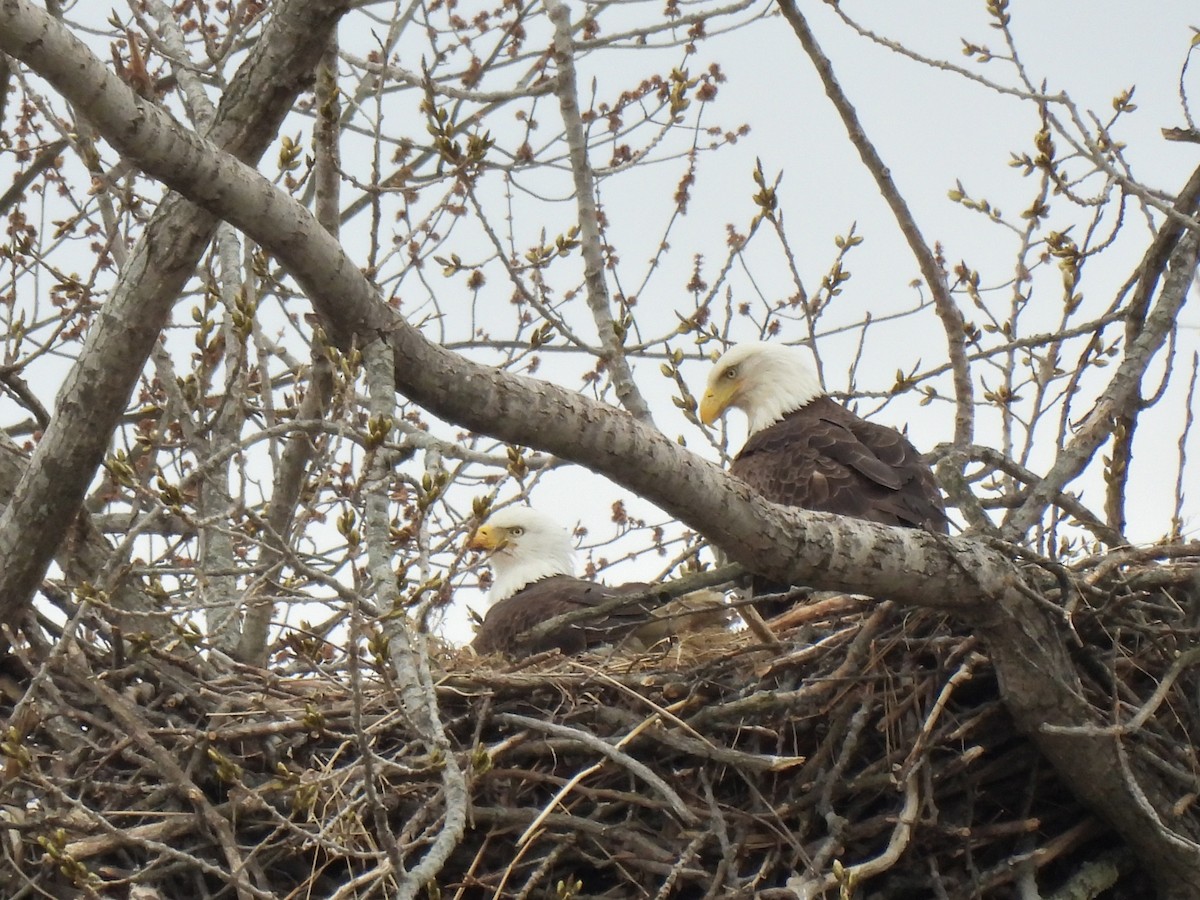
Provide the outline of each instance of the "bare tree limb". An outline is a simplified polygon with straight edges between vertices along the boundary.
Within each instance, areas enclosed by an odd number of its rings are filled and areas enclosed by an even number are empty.
[[[818,71],[827,94],[841,117],[849,136],[892,211],[934,299],[935,308],[945,330],[955,389],[956,407],[954,442],[957,447],[972,443],[974,431],[974,390],[966,355],[962,314],[949,291],[946,279],[905,200],[896,186],[890,171],[867,136],[853,106],[836,79],[831,62],[820,47],[794,0],[780,0],[780,8]]]
[[[369,429],[380,441],[367,461],[365,534],[367,539],[368,567],[371,574],[377,607],[388,615],[383,626],[404,712],[426,745],[441,758],[443,819],[436,836],[419,862],[408,871],[397,868],[399,887],[394,897],[414,898],[435,877],[457,845],[466,826],[468,794],[465,776],[442,725],[424,634],[415,631],[399,607],[399,593],[391,563],[390,519],[388,497],[391,472],[387,453],[381,447],[392,425],[396,394],[393,357],[386,341],[374,341],[363,349],[371,417]],[[399,861],[398,848],[388,847],[389,858],[396,867]]]
[[[1131,347],[1144,330],[1152,296],[1184,229],[1184,223],[1175,218],[1168,218],[1163,223],[1139,266],[1137,284],[1127,306],[1126,319],[1126,347]],[[1125,500],[1138,416],[1144,407],[1140,389],[1130,398],[1127,408],[1117,411],[1114,422],[1114,443],[1108,474],[1106,509],[1109,526],[1123,532],[1125,524]],[[1200,168],[1191,175],[1172,207],[1183,216],[1194,217],[1200,200]]]
[[[215,227],[215,219],[178,197],[168,197],[159,207],[92,330],[61,394],[54,415],[11,502],[0,517],[0,557],[7,561],[0,573],[0,621],[12,622],[30,596],[74,516],[109,443],[113,428],[124,410],[133,387],[184,283],[191,277]],[[286,0],[278,5],[261,38],[262,52],[251,53],[225,94],[210,138],[241,159],[255,160],[266,148],[297,93],[303,88],[330,32],[349,4],[327,0]],[[4,0],[0,7],[0,31],[5,49],[60,85],[71,85],[72,101],[110,128],[116,121],[127,139],[135,139],[154,123],[168,127],[163,137],[178,129],[161,109],[137,96],[62,26],[26,0]]]
[[[596,207],[594,175],[588,155],[585,132],[579,107],[574,58],[575,52],[568,6],[562,0],[546,0],[546,8],[555,28],[554,57],[557,68],[556,90],[564,123],[575,189],[575,196],[579,215],[581,250],[584,259],[587,300],[598,330],[602,349],[601,357],[621,404],[640,420],[651,424],[652,417],[647,403],[635,383],[612,316],[611,301],[605,276],[604,243]]]
[[[1127,409],[1131,399],[1137,395],[1145,371],[1172,329],[1184,302],[1197,265],[1197,235],[1189,231],[1182,235],[1172,254],[1168,274],[1155,306],[1147,317],[1145,327],[1133,343],[1127,346],[1125,356],[1108,385],[1066,448],[1061,451],[1049,472],[1031,491],[1022,505],[1011,512],[1004,522],[1004,532],[1010,539],[1021,536],[1038,521],[1057,493],[1080,473],[1096,451],[1110,435],[1114,417]]]

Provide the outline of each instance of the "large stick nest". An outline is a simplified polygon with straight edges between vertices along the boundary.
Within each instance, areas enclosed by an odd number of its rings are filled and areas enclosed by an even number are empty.
[[[1042,891],[1083,890],[1072,896],[1145,897],[1148,881],[1111,831],[1081,807],[1010,721],[982,643],[964,627],[931,614],[837,596],[798,607],[778,624],[782,646],[766,649],[749,634],[713,634],[639,656],[618,651],[573,659],[551,656],[514,665],[448,651],[433,660],[440,714],[470,789],[466,832],[427,892],[440,897],[781,897],[851,895],[867,897],[1014,897],[1035,881]],[[93,645],[21,646],[6,660],[3,678],[3,782],[0,786],[0,884],[6,897],[384,897],[396,890],[396,866],[412,868],[425,856],[445,821],[444,756],[413,734],[388,667],[365,658],[340,664],[293,657],[288,674],[233,667],[216,677],[204,660],[97,638]],[[1196,577],[1176,564],[1114,570],[1072,610],[1074,652],[1095,705],[1126,721],[1169,679],[1137,735],[1137,751],[1156,756],[1165,777],[1179,784],[1178,816],[1193,816],[1197,678],[1176,660],[1193,643],[1193,613],[1183,587]]]

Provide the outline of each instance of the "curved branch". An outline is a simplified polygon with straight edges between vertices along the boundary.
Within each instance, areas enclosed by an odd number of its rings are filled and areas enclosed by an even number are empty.
[[[476,364],[427,340],[381,300],[377,290],[312,214],[253,170],[203,138],[180,127],[163,109],[143,101],[67,32],[24,0],[0,0],[0,46],[38,70],[72,101],[84,100],[105,137],[147,172],[243,230],[280,259],[307,292],[333,341],[343,347],[385,339],[395,354],[397,389],[432,412],[460,425],[512,443],[540,447],[608,475],[612,480],[654,501],[725,548],[731,558],[769,576],[974,614],[992,605],[992,585],[1005,585],[1016,576],[1010,562],[984,546],[830,515],[773,506],[713,464],[693,456],[664,435],[619,410],[549,383]],[[947,590],[932,598],[921,581],[936,578]],[[56,492],[36,498],[45,508],[62,501]],[[65,72],[59,60],[71,60]]]
[[[551,735],[578,743],[616,764],[625,768],[659,793],[679,818],[688,825],[697,825],[697,817],[670,785],[643,763],[622,752],[621,747],[644,728],[656,722],[659,717],[657,713],[652,713],[619,742],[611,743],[583,730],[512,713],[495,714],[495,721]],[[535,828],[536,822],[524,832],[529,835]],[[548,811],[553,809],[556,801],[552,801]]]
[[[33,593],[60,541],[70,526],[145,363],[169,317],[172,305],[196,267],[213,233],[217,219],[177,196],[169,196],[159,207],[122,271],[59,395],[55,412],[12,499],[0,520],[0,621],[13,622]],[[311,72],[347,2],[324,0],[283,0],[259,40],[261,52],[250,53],[224,96],[210,138],[240,159],[255,161],[265,150]],[[166,140],[168,155],[184,159],[188,147],[172,138],[183,130],[166,111],[135,94],[60,23],[26,0],[1,0],[0,5],[0,43],[6,52],[28,64],[97,122],[116,147],[144,140]]]
[[[830,61],[823,52],[793,0],[779,0],[780,8],[818,71],[827,94],[842,119],[848,134],[892,211],[934,299],[935,309],[946,333],[956,395],[955,446],[965,446],[973,441],[974,403],[973,386],[966,356],[962,314],[950,294],[945,277],[907,204],[893,181],[890,171],[867,136],[853,106],[837,81]]]
[[[346,346],[381,339],[390,344],[398,390],[441,418],[512,443],[538,447],[588,467],[652,501],[721,545],[732,559],[771,578],[872,595],[957,613],[971,621],[986,644],[1015,724],[1034,740],[1076,796],[1103,815],[1146,863],[1165,895],[1193,897],[1200,880],[1200,861],[1181,843],[1164,839],[1157,812],[1172,802],[1141,760],[1130,761],[1139,777],[1145,771],[1146,795],[1132,803],[1119,746],[1111,737],[1048,732],[1045,724],[1091,726],[1103,718],[1087,701],[1063,639],[1063,624],[1030,594],[1012,560],[979,543],[769,504],[743,484],[622,411],[553,385],[479,365],[428,341],[385,303],[374,286],[309,212],[256,173],[205,140],[180,128],[163,110],[140,101],[81,45],[52,23],[39,25],[35,40],[27,40],[29,19],[46,22],[46,17],[23,0],[0,0],[0,47],[38,69],[73,101],[84,78],[100,86],[90,97],[93,121],[111,142],[149,173],[235,224],[281,260],[304,289],[334,340]],[[76,508],[87,481],[73,498],[35,486],[28,501],[44,512],[69,512]],[[70,73],[61,71],[61,59],[70,59]]]
[[[558,70],[556,85],[569,153],[579,217],[581,249],[585,265],[586,297],[599,333],[603,361],[621,404],[640,420],[651,424],[652,418],[648,405],[636,385],[612,317],[611,302],[604,273],[603,242],[596,205],[595,179],[588,156],[586,138],[579,107],[574,62],[574,41],[572,36],[569,10],[563,0],[545,0],[548,13],[555,28],[554,57]]]
[[[1198,239],[1195,231],[1186,231],[1180,237],[1171,257],[1168,276],[1165,280],[1157,303],[1146,319],[1145,326],[1135,340],[1126,347],[1126,354],[1103,393],[1094,405],[1068,446],[1062,450],[1048,473],[1030,492],[1023,504],[1011,512],[1004,522],[1004,533],[1011,539],[1019,537],[1040,520],[1044,511],[1063,487],[1080,474],[1104,441],[1110,436],[1115,418],[1125,412],[1137,396],[1144,373],[1173,328],[1186,297],[1197,265]]]

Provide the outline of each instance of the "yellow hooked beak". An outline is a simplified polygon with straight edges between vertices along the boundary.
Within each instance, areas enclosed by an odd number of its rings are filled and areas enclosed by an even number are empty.
[[[481,525],[466,544],[468,549],[492,552],[503,547],[507,541],[503,530],[489,525]]]
[[[701,401],[699,408],[699,418],[704,425],[710,426],[729,408],[735,398],[739,383],[733,380],[721,379],[714,385],[708,387]]]

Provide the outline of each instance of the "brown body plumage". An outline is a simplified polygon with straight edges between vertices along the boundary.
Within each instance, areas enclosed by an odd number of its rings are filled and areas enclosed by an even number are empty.
[[[598,621],[579,622],[560,628],[538,640],[527,638],[527,632],[536,626],[566,613],[599,605],[622,595],[644,594],[651,585],[634,583],[612,587],[566,575],[554,575],[532,583],[490,607],[472,644],[475,650],[482,654],[499,652],[508,655],[527,655],[557,649],[566,654],[578,653],[592,646],[617,643],[647,624],[653,608],[647,603],[634,603],[607,613]]]
[[[625,643],[641,649],[680,633],[727,625],[727,611],[721,595],[711,591],[697,591],[663,604],[657,597],[648,596],[655,586],[635,581],[612,587],[573,576],[574,556],[570,535],[554,521],[530,508],[514,507],[496,513],[472,535],[468,547],[490,553],[494,577],[488,609],[471,647],[481,654],[498,653],[516,657],[556,649],[570,655],[598,645]],[[564,625],[536,639],[527,633],[534,627],[570,612],[598,607],[619,597],[630,597],[630,602],[586,620]]]
[[[750,435],[731,465],[731,472],[772,502],[863,519],[886,525],[917,528],[943,533],[949,529],[943,499],[932,472],[908,439],[895,429],[867,421],[827,396],[801,350],[780,344],[750,343],[734,346],[718,360],[712,371],[699,410],[701,420],[709,425],[731,408],[740,408],[748,415]],[[790,588],[756,575],[753,585],[754,595],[782,592]],[[781,611],[776,604],[759,610],[769,614]]]
[[[878,523],[946,532],[947,520],[940,493],[932,473],[912,444],[895,429],[866,421],[824,395],[785,415],[781,420],[751,435],[731,465],[731,472],[773,502],[864,519]]]

